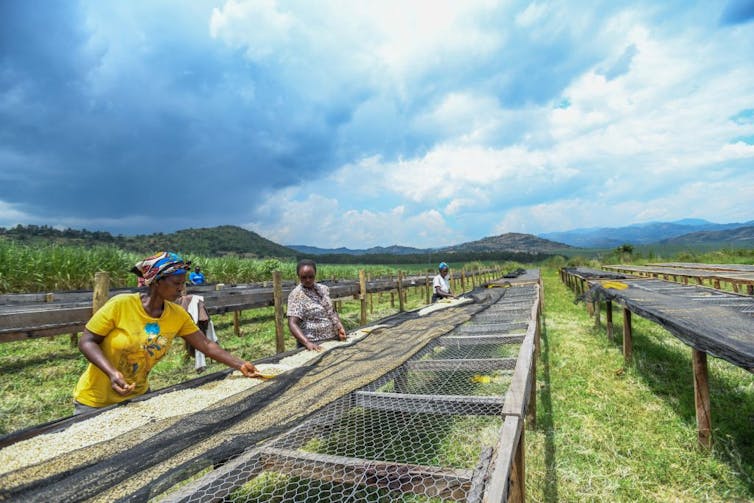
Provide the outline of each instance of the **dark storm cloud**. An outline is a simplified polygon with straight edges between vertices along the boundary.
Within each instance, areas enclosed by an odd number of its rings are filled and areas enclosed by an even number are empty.
[[[64,215],[74,218],[118,219],[141,215],[154,216],[188,213],[196,215],[193,222],[221,223],[243,219],[259,195],[318,174],[332,154],[333,129],[350,117],[349,104],[342,101],[320,120],[320,112],[288,92],[285,84],[251,65],[236,51],[184,39],[180,29],[160,30],[156,24],[142,26],[149,48],[135,56],[113,39],[104,44],[94,34],[84,31],[81,16],[73,4],[60,2],[42,10],[28,3],[3,4],[1,78],[3,99],[0,108],[0,199],[42,220]],[[158,221],[153,229],[113,229],[126,232],[162,230]],[[247,101],[238,91],[246,86],[253,94]]]
[[[723,25],[732,25],[746,23],[754,20],[754,1],[750,0],[729,0],[724,9],[719,22]]]

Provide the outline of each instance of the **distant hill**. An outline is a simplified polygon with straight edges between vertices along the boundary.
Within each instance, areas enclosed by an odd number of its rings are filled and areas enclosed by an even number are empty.
[[[320,248],[312,246],[302,245],[287,245],[287,247],[307,255],[320,255],[331,254],[354,255],[387,254],[397,255],[420,254],[427,253],[431,249],[423,249],[394,245],[386,247],[379,246],[366,249],[351,249],[343,247],[337,248]]]
[[[701,246],[715,248],[754,248],[754,225],[727,230],[709,231],[702,231],[685,234],[681,236],[659,241],[658,244],[663,245],[677,246],[681,245],[686,247]]]
[[[717,231],[733,229],[754,225],[754,221],[739,223],[718,224],[699,219],[685,219],[672,222],[655,222],[611,228],[585,228],[559,232],[541,233],[539,237],[561,242],[575,247],[586,248],[614,248],[626,243],[637,245],[656,243],[665,240],[691,233],[703,231]]]
[[[23,243],[34,244],[51,244],[88,246],[111,245],[132,252],[147,254],[166,249],[189,255],[219,256],[230,254],[261,258],[265,257],[288,258],[297,256],[297,252],[264,238],[256,233],[236,226],[221,226],[209,228],[188,229],[166,234],[160,233],[132,236],[114,236],[107,232],[68,229],[60,230],[47,226],[18,226],[8,229],[0,228],[0,235]]]
[[[529,254],[548,253],[561,251],[571,247],[562,243],[557,243],[528,234],[509,233],[498,236],[486,237],[480,240],[439,248],[429,248],[423,249],[394,245],[387,247],[378,246],[367,249],[360,249],[338,248],[330,249],[301,245],[288,245],[288,247],[305,254],[319,255],[421,255],[443,253],[491,253],[504,252]]]
[[[545,239],[530,234],[514,233],[507,233],[498,236],[486,237],[480,240],[460,244],[443,248],[437,251],[442,253],[479,252],[483,253],[503,251],[517,253],[556,253],[572,247],[566,244]]]
[[[147,243],[145,250],[161,249],[163,247],[182,251],[183,253],[210,256],[233,254],[252,257],[274,257],[278,258],[293,257],[297,255],[296,251],[283,246],[265,238],[254,232],[235,226],[226,225],[216,227],[181,230],[171,234],[161,234],[141,236],[136,236],[137,240]]]

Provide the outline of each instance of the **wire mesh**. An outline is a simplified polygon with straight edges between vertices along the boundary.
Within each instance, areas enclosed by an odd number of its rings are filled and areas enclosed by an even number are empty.
[[[504,419],[502,412],[505,394],[510,386],[521,338],[490,336],[481,330],[495,323],[529,323],[531,308],[537,297],[537,286],[511,287],[493,305],[482,311],[487,318],[484,324],[475,323],[478,314],[446,335],[435,339],[397,368],[328,405],[285,433],[251,450],[233,462],[168,497],[168,501],[201,501],[222,499],[233,502],[326,502],[359,501],[391,502],[480,501],[493,449],[499,439]],[[508,303],[528,305],[529,311],[504,309]]]

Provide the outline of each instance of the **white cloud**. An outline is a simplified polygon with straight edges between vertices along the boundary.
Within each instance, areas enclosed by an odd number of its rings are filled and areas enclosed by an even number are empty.
[[[262,207],[263,221],[250,223],[243,225],[276,242],[284,244],[306,244],[321,247],[337,247],[364,248],[396,244],[420,247],[437,247],[455,243],[454,239],[461,239],[461,235],[450,228],[440,213],[432,209],[410,214],[402,204],[382,211],[345,209],[334,199],[311,194],[302,200],[295,199],[298,194],[294,191],[282,191],[269,197]]]
[[[292,15],[279,11],[276,0],[228,0],[222,8],[213,9],[209,25],[210,34],[214,38],[220,38],[226,43],[234,47],[245,47],[247,56],[253,60],[264,60],[289,43],[289,33],[297,22]]]
[[[750,202],[754,196],[754,184],[748,176],[715,182],[684,182],[675,190],[652,198],[616,198],[605,196],[581,199],[562,199],[548,203],[521,206],[507,211],[495,227],[496,234],[512,232],[543,233],[585,227],[617,227],[638,223],[654,221],[670,221],[685,218],[697,218],[710,219],[710,215],[717,215],[711,219],[720,223],[749,221],[752,217]],[[735,193],[741,198],[717,197],[713,195]]]
[[[548,11],[548,7],[544,3],[532,2],[526,8],[526,9],[518,14],[515,19],[518,25],[526,28],[531,26],[545,17]]]

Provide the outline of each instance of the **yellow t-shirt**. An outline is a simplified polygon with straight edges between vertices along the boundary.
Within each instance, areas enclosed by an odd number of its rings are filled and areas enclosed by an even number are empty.
[[[109,377],[91,362],[80,378],[74,391],[74,399],[82,404],[93,407],[101,407],[117,403],[144,393],[149,389],[148,374],[151,369],[165,354],[176,336],[183,337],[199,330],[187,312],[179,305],[166,301],[161,318],[154,318],[148,315],[143,307],[139,293],[117,295],[112,298],[100,309],[93,316],[85,326],[91,332],[105,337],[100,346],[106,358],[121,372],[128,383],[137,383],[134,392],[127,396],[121,396],[112,389]]]

